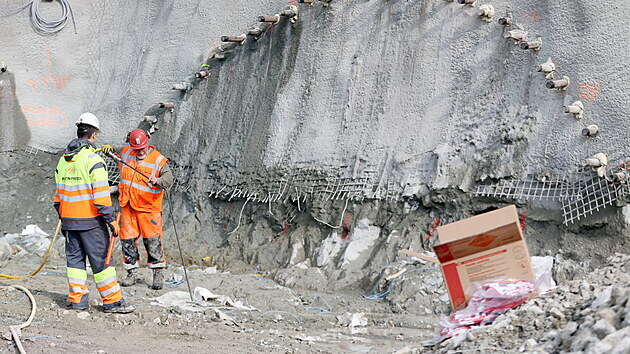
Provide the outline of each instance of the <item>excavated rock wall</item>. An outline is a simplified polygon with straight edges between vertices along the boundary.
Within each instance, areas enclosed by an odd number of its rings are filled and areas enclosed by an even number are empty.
[[[489,23],[477,16],[482,2],[470,7],[447,1],[355,0],[300,6],[296,24],[285,18],[267,28],[257,41],[250,37],[241,45],[210,43],[222,34],[239,35],[256,24],[256,15],[275,15],[287,6],[281,2],[182,5],[126,4],[105,12],[101,1],[91,5],[77,4],[79,18],[107,14],[96,26],[80,22],[78,38],[67,28],[60,35],[43,40],[22,30],[16,37],[25,38],[29,48],[55,43],[58,48],[70,48],[85,42],[94,50],[52,51],[53,68],[75,69],[82,83],[67,93],[28,91],[30,87],[17,85],[16,96],[23,106],[36,99],[65,102],[69,114],[63,125],[43,128],[30,126],[31,145],[59,149],[72,136],[71,118],[87,108],[104,118],[104,140],[117,141],[146,114],[158,117],[153,142],[172,159],[178,181],[169,198],[189,261],[213,263],[226,268],[274,272],[274,277],[286,285],[308,288],[366,288],[376,280],[380,268],[397,259],[400,248],[429,249],[436,241],[432,227],[515,202],[524,214],[526,233],[532,254],[557,255],[564,260],[560,274],[565,277],[599,263],[614,250],[628,250],[628,219],[621,188],[615,205],[597,206],[596,213],[564,227],[561,200],[537,198],[524,194],[517,198],[475,197],[476,185],[532,176],[543,182],[556,175],[562,181],[593,177],[592,171],[582,171],[583,159],[601,151],[608,155],[611,168],[625,161],[628,148],[625,113],[628,109],[628,38],[618,35],[626,30],[630,10],[615,0],[597,2],[493,1],[497,16]],[[568,90],[547,89],[545,75],[535,69],[550,56],[556,65],[555,78],[570,77]],[[27,79],[30,65],[46,71],[45,55],[35,60],[9,64],[19,81]],[[505,37],[514,29],[528,30],[525,42],[543,38],[541,51],[522,50],[521,41]],[[575,119],[562,108],[580,99],[584,104],[584,118]],[[585,139],[580,130],[593,122],[601,128],[598,136]],[[191,76],[203,64],[209,65],[210,78],[199,80]],[[496,21],[510,11],[515,24],[507,29]],[[171,82],[186,82],[188,92],[167,91]],[[25,52],[18,40],[10,40],[9,52]],[[132,18],[143,18],[142,27],[134,22],[133,31],[122,31]],[[174,109],[155,107],[155,101],[176,103]],[[211,58],[217,52],[228,54],[225,61]],[[170,224],[166,243],[174,246]],[[584,190],[579,183],[575,196]]]
[[[200,255],[220,253],[218,261],[231,266],[236,258],[259,270],[293,267],[273,274],[288,286],[320,287],[324,284],[337,288],[364,286],[374,279],[373,271],[397,259],[399,248],[429,248],[437,240],[428,233],[438,218],[442,225],[514,201],[522,208],[532,254],[558,255],[564,262],[560,277],[571,277],[571,270],[597,265],[615,249],[628,249],[627,226],[620,208],[610,207],[568,227],[564,225],[560,201],[532,198],[474,198],[476,185],[506,178],[561,175],[591,177],[581,169],[583,159],[603,150],[614,164],[624,161],[627,144],[618,131],[606,129],[619,123],[603,112],[622,112],[627,105],[621,83],[609,68],[620,67],[628,51],[622,47],[624,40],[611,41],[612,24],[629,12],[611,1],[596,6],[585,2],[567,4],[492,2],[499,17],[510,11],[516,24],[509,28],[479,20],[476,8],[443,1],[361,1],[300,8],[300,19],[295,25],[283,19],[261,38],[230,49],[227,61],[207,60],[213,71],[210,79],[195,82],[197,90],[177,109],[176,116],[164,115],[162,130],[171,142],[174,161],[188,168],[183,188],[197,211],[189,226],[201,232],[205,243],[220,248],[220,252],[199,248]],[[556,80],[568,75],[572,82],[566,91],[545,88],[546,76],[535,69],[549,57],[557,64]],[[544,39],[541,51],[521,50],[521,41],[506,38],[509,29],[527,29],[526,40]],[[579,99],[585,103],[585,115],[580,121],[565,113],[563,107]],[[582,128],[595,122],[603,129],[595,139],[581,136]],[[611,58],[604,68],[599,65],[600,54]]]

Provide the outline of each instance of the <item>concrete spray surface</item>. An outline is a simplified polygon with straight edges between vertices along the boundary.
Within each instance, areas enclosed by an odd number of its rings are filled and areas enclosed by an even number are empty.
[[[600,266],[613,251],[628,251],[628,207],[612,207],[564,227],[559,200],[475,198],[472,192],[478,184],[536,176],[540,182],[551,176],[582,177],[583,160],[599,152],[607,153],[611,166],[627,160],[628,71],[623,69],[630,56],[628,38],[618,35],[627,29],[630,10],[618,1],[529,2],[493,1],[497,16],[488,24],[478,17],[480,2],[473,7],[447,1],[360,1],[300,6],[299,19],[294,25],[285,18],[265,30],[264,36],[227,49],[228,60],[209,59],[207,52],[220,35],[239,35],[255,24],[256,15],[274,15],[287,6],[283,2],[167,4],[141,2],[108,7],[104,1],[75,4],[79,35],[66,28],[57,36],[41,38],[31,33],[24,13],[9,19],[24,22],[24,29],[8,38],[4,48],[25,60],[7,63],[16,78],[16,96],[26,117],[14,114],[13,122],[29,122],[32,146],[51,151],[58,151],[73,134],[72,121],[82,110],[93,110],[105,121],[102,141],[115,143],[147,113],[159,117],[156,143],[172,160],[178,176],[175,198],[175,215],[183,231],[187,262],[213,256],[206,264],[225,269],[266,272],[283,285],[305,289],[368,289],[375,284],[383,291],[381,267],[397,260],[400,248],[427,249],[437,241],[429,231],[435,224],[452,221],[514,201],[527,209],[527,235],[532,254],[557,256],[556,279],[568,280],[592,266]],[[439,277],[421,276],[384,295],[395,311],[445,313],[448,308]],[[535,69],[550,56],[556,65],[555,80],[567,75],[572,82],[566,91],[547,89],[545,75]],[[509,30],[527,29],[526,40],[543,39],[541,51],[521,50],[520,41],[506,38]],[[42,74],[70,73],[65,88],[30,73],[34,67]],[[578,121],[562,109],[577,100],[584,102],[584,117]],[[48,109],[49,119],[33,116],[30,106],[57,107],[65,119]],[[204,63],[210,64],[211,77],[198,81],[190,76]],[[595,122],[601,130],[595,138],[583,138],[580,130]],[[506,29],[495,20],[510,11],[516,24]],[[172,82],[188,82],[192,89],[185,93],[168,90]],[[153,102],[176,102],[176,109],[156,109]],[[52,210],[28,215],[53,220]],[[4,34],[16,23],[0,23]],[[11,218],[11,226],[23,220]],[[44,202],[45,191],[36,195]],[[89,43],[78,49],[76,43]]]
[[[205,242],[222,247],[222,257],[227,257],[226,246],[246,262],[266,269],[298,264],[307,267],[317,264],[337,286],[357,285],[367,269],[395,260],[397,249],[423,238],[437,217],[443,223],[489,209],[498,199],[470,199],[471,192],[477,184],[505,178],[523,179],[533,174],[543,181],[547,175],[581,176],[582,160],[602,150],[610,156],[611,164],[624,162],[627,145],[624,129],[605,132],[619,124],[628,106],[620,77],[628,72],[611,73],[610,68],[620,67],[629,50],[622,48],[625,38],[615,42],[609,20],[622,19],[628,10],[611,1],[598,5],[494,2],[498,17],[509,10],[516,24],[509,28],[479,20],[477,8],[443,1],[363,1],[300,8],[300,20],[294,25],[285,20],[270,28],[260,40],[249,40],[232,50],[224,63],[211,59],[212,76],[200,82],[176,112],[178,117],[167,116],[160,135],[176,142],[169,151],[176,162],[189,169],[183,190],[197,190],[187,195],[198,209],[190,221]],[[567,251],[570,258],[581,259],[584,251],[596,252],[600,261],[613,250],[627,249],[625,221],[621,212],[612,207],[582,222],[587,226],[557,227],[561,209],[558,200],[529,202],[525,196],[515,201],[529,207],[529,243],[535,253]],[[355,252],[347,241],[369,226],[376,226],[380,237],[373,238],[354,269],[345,252]],[[557,66],[556,79],[569,75],[572,83],[566,91],[546,89],[546,76],[535,69],[550,56]],[[508,31],[520,28],[528,31],[527,40],[543,37],[542,50],[521,50],[521,41],[506,38]],[[585,117],[577,121],[562,108],[578,99],[585,102]],[[595,122],[603,129],[596,138],[587,139],[580,133],[583,127]],[[607,53],[612,60],[602,69],[594,52]],[[320,254],[331,237],[340,243]],[[329,259],[328,264],[317,263],[315,259]],[[216,217],[210,221],[203,210]],[[587,247],[574,249],[576,243]]]

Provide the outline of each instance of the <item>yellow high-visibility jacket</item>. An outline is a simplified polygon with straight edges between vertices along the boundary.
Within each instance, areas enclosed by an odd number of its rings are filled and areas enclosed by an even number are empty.
[[[110,193],[107,170],[103,159],[95,153],[95,148],[93,144],[85,139],[74,139],[68,146],[67,153],[60,158],[55,172],[56,192],[54,199],[54,204],[62,221],[62,230],[88,230],[99,226],[102,221],[108,223],[115,220]]]

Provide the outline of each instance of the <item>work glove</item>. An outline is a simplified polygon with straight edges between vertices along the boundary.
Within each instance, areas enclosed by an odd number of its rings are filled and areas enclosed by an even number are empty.
[[[101,149],[102,152],[107,155],[108,154],[113,152],[114,150],[114,149],[111,145],[107,144],[105,145],[103,145]]]
[[[113,235],[117,237],[118,236],[120,231],[120,227],[117,221],[113,221],[108,224],[110,230]]]

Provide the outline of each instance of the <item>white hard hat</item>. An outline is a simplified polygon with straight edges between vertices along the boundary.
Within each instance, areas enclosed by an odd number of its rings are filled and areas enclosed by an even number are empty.
[[[94,127],[98,130],[100,130],[99,120],[98,119],[94,114],[87,112],[82,114],[81,114],[76,123],[77,127],[80,124],[84,124],[89,125]]]

